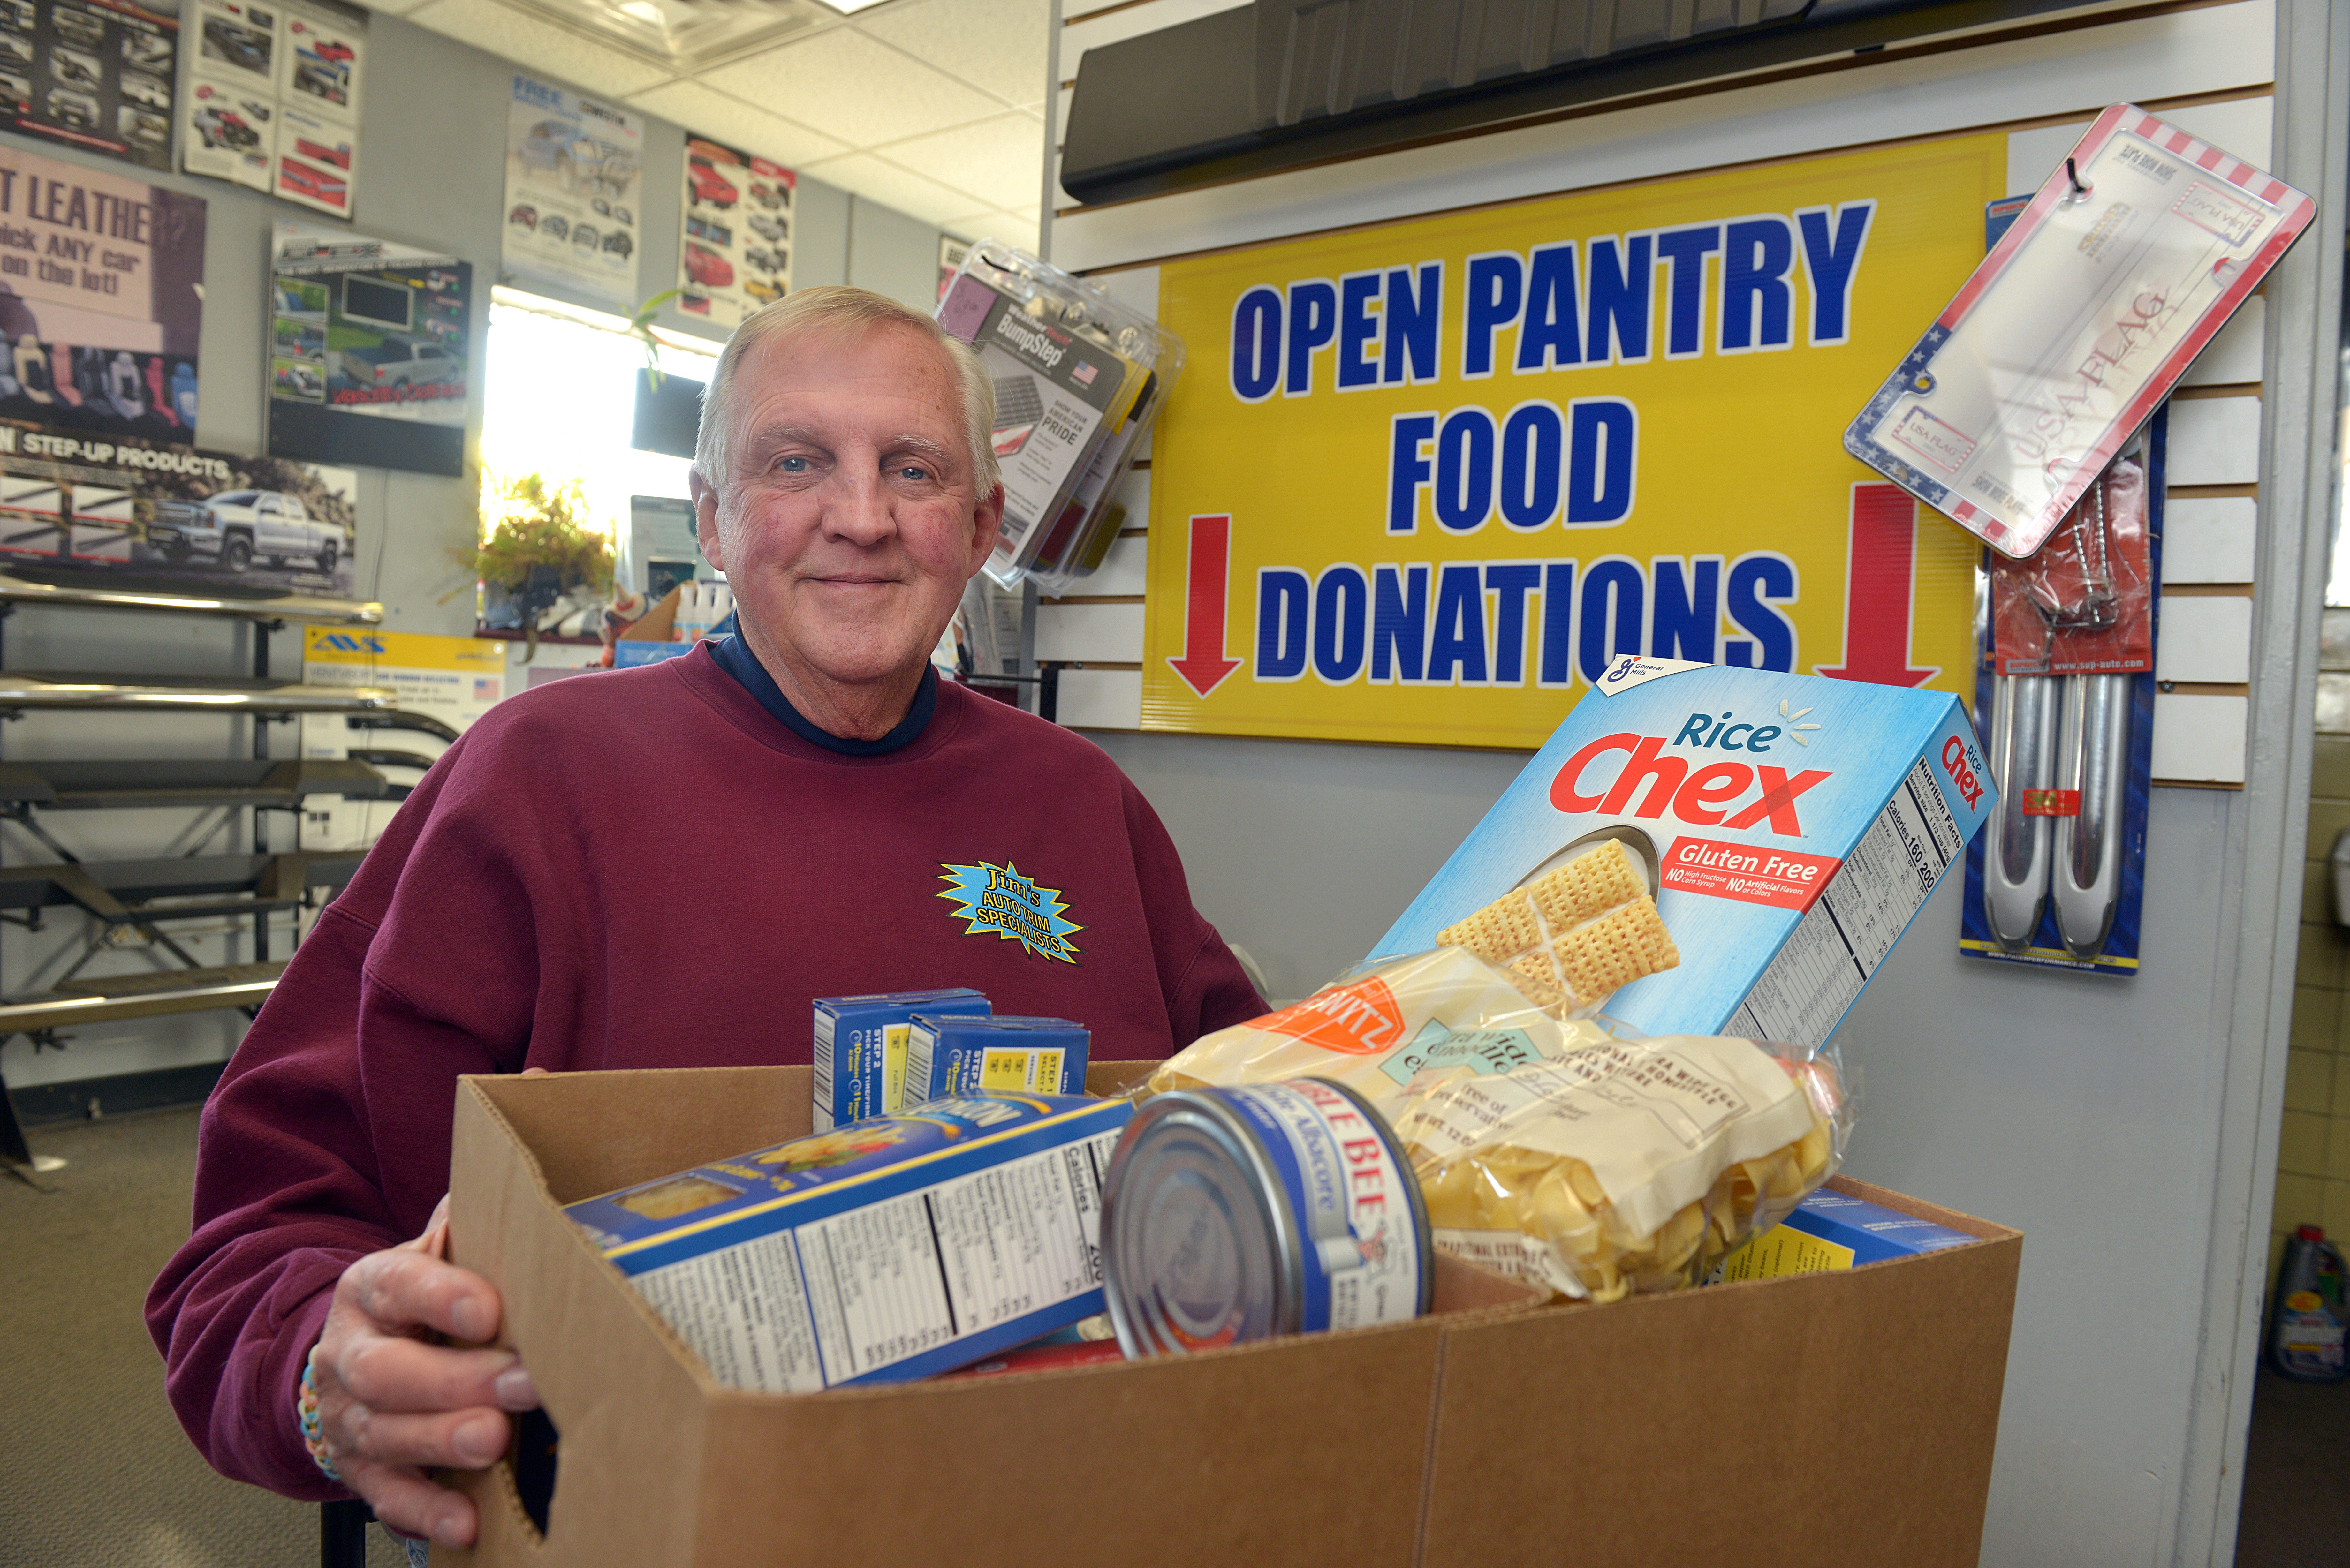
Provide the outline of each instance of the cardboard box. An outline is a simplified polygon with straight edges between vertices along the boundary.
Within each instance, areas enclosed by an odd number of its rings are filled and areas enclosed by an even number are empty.
[[[1627,657],[1610,667],[1372,951],[1376,957],[1431,950],[1440,931],[1536,879],[1603,835],[1624,837],[1658,877],[1658,910],[1679,951],[1679,965],[1624,985],[1605,1002],[1605,1012],[1644,1034],[1731,1033],[1809,1045],[1822,1044],[1950,865],[1960,861],[1997,797],[1962,703],[1951,694],[1758,670]]]
[[[1437,1314],[1409,1324],[1253,1345],[1190,1358],[783,1397],[719,1388],[561,1211],[560,1205],[809,1131],[810,1069],[775,1067],[464,1078],[458,1093],[452,1177],[452,1254],[504,1293],[505,1344],[523,1353],[563,1439],[546,1536],[523,1513],[509,1466],[454,1478],[480,1504],[483,1534],[472,1552],[434,1551],[434,1563],[632,1568],[742,1564],[1201,1564],[1364,1565],[1640,1564],[1734,1552],[1742,1563],[1976,1568],[2021,1244],[2016,1232],[1849,1182],[1846,1190],[1982,1238],[1972,1244],[1853,1272],[1742,1283],[1600,1306],[1531,1306],[1520,1287],[1448,1259],[1440,1268]],[[1097,1090],[1133,1082],[1142,1064],[1106,1062],[1090,1069]]]

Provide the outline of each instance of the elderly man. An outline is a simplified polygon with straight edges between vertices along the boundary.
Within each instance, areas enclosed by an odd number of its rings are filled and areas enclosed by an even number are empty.
[[[429,1467],[484,1467],[509,1445],[509,1413],[536,1404],[528,1375],[508,1353],[428,1345],[427,1334],[479,1344],[495,1336],[501,1303],[485,1280],[442,1261],[433,1211],[445,1189],[458,1074],[808,1062],[813,996],[973,985],[1006,1013],[1056,1014],[1089,1024],[1099,1058],[1155,1057],[1263,1008],[1228,948],[1192,907],[1175,850],[1146,802],[1096,747],[1051,725],[937,680],[928,656],[996,536],[1003,501],[991,444],[992,390],[975,357],[925,317],[857,289],[810,288],[751,317],[726,348],[707,393],[692,483],[703,549],[733,584],[740,634],[656,667],[557,683],[500,704],[426,775],[347,890],[326,909],[230,1064],[204,1115],[192,1236],[155,1284],[147,1310],[181,1421],[217,1469],[299,1498],[357,1492],[394,1527],[454,1545],[473,1538],[471,1503],[425,1478]],[[1043,915],[1041,938],[976,922],[953,889],[974,882],[1020,889]]]

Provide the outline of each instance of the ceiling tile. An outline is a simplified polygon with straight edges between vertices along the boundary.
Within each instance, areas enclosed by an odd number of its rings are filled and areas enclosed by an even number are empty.
[[[951,234],[973,241],[991,238],[1018,246],[1034,253],[1038,234],[1035,221],[1013,213],[998,210],[964,215],[941,222],[940,227]]]
[[[701,74],[703,82],[858,148],[901,140],[1002,113],[1003,104],[962,81],[924,65],[851,28],[838,27]]]
[[[409,14],[410,20],[509,61],[528,62],[520,67],[616,98],[651,86],[671,73],[621,53],[598,46],[564,29],[522,15],[492,0],[435,0]]]
[[[1020,218],[1009,213],[997,213],[966,230],[974,239],[993,238],[1033,254],[1036,252],[1039,235],[1037,223],[1033,220]]]
[[[1042,190],[1045,151],[1042,124],[1027,115],[1015,112],[948,130],[889,144],[874,150],[889,161],[943,183],[972,193],[992,209],[1009,209],[1032,202]]]
[[[799,171],[928,223],[938,223],[951,216],[973,211],[973,196],[941,184],[863,151],[807,165]]]
[[[696,134],[705,135],[793,168],[844,153],[850,149],[834,139],[754,108],[734,98],[692,82],[677,82],[631,96],[628,102]]]
[[[856,27],[987,90],[1012,105],[1041,105],[1047,94],[1049,0],[918,0],[855,20]]]

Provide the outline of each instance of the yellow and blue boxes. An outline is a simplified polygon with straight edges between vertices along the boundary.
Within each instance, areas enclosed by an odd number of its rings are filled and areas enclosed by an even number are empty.
[[[1814,1192],[1778,1226],[1743,1244],[1723,1262],[1721,1277],[1727,1280],[1771,1278],[1792,1274],[1833,1272],[1970,1243],[1978,1238],[1829,1189]]]
[[[992,1006],[984,994],[967,987],[816,999],[814,1005],[814,1127],[819,1131],[899,1110],[930,1096],[919,1093],[909,1098],[903,1093],[910,1022],[917,1012],[939,1015],[987,1015]]]
[[[1010,1016],[951,1016],[925,1007],[915,1014],[910,1029],[905,1077],[907,1106],[930,1098],[963,1094],[1024,1091],[1048,1094],[1078,1092],[1084,1085],[1089,1050],[1089,1031],[1082,1025],[1056,1018]]]
[[[865,1120],[567,1206],[566,1211],[723,1385],[773,1393],[917,1379],[963,1366],[1100,1313],[1105,1307],[1099,1235],[1102,1174],[1132,1109],[1131,1102],[1070,1096],[998,1095],[935,1101],[913,1114]]]

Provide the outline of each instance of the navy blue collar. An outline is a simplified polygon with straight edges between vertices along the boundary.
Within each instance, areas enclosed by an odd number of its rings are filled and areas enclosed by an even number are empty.
[[[708,639],[713,659],[780,722],[806,741],[837,753],[858,757],[883,754],[906,747],[922,734],[936,710],[939,680],[935,667],[926,665],[920,684],[905,718],[887,734],[874,741],[838,737],[818,727],[795,710],[740,635]]]

